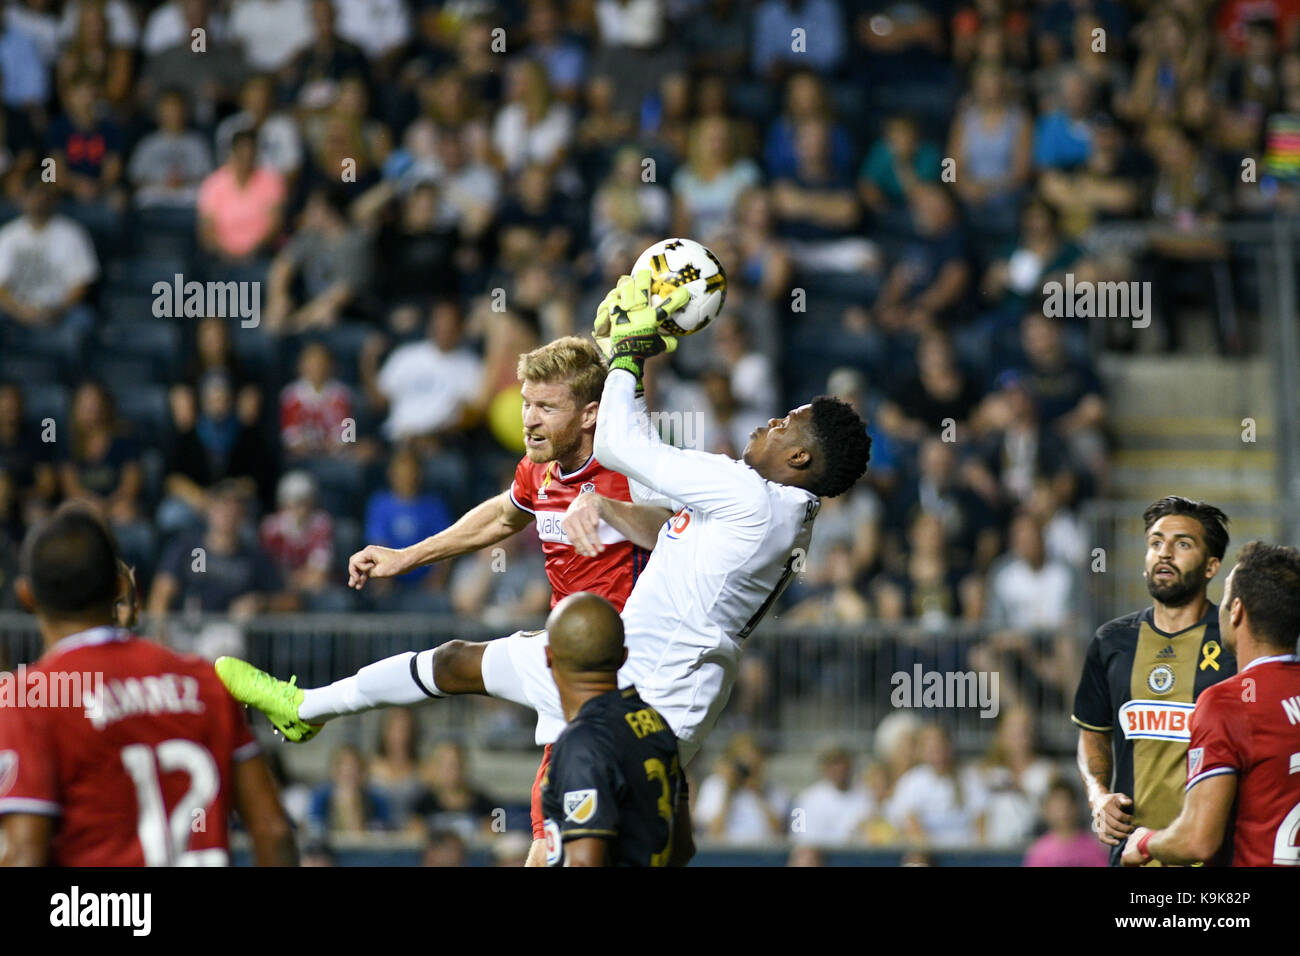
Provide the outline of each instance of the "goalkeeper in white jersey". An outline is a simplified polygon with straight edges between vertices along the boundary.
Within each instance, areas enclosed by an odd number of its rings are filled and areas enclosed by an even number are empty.
[[[658,323],[684,304],[689,293],[679,289],[657,308],[650,304],[650,271],[623,278],[603,303],[597,320],[597,338],[611,361],[598,412],[594,455],[601,463],[648,487],[680,510],[661,527],[655,547],[622,613],[629,656],[619,675],[620,686],[636,686],[642,698],[662,715],[678,738],[683,766],[696,754],[731,693],[742,643],[789,583],[798,554],[806,552],[820,499],[845,493],[865,472],[871,447],[864,422],[850,406],[833,398],[820,397],[753,432],[740,460],[664,445],[651,430],[641,395],[644,361],[677,345],[657,332]],[[483,693],[525,705],[538,712],[537,743],[553,743],[566,724],[545,654],[546,632],[525,632],[480,644],[456,641],[378,663],[330,687],[348,686],[326,717],[464,693]],[[261,709],[289,739],[300,740],[315,732],[299,712],[305,691],[231,658],[218,660],[217,671],[236,698]],[[595,534],[566,518],[565,529],[579,553],[593,554]]]

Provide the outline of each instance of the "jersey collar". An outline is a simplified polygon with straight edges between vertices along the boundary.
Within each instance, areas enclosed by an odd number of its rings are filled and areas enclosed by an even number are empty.
[[[130,633],[126,629],[110,626],[100,626],[69,635],[57,642],[50,651],[54,653],[64,653],[82,647],[125,641],[130,638]]]
[[[1240,673],[1257,665],[1261,664],[1277,662],[1284,662],[1289,663],[1300,662],[1300,658],[1295,654],[1282,654],[1272,656],[1256,658],[1243,667],[1239,668]]]
[[[566,474],[560,467],[558,461],[556,461],[555,468],[555,476],[557,480],[566,481],[579,475],[591,465],[594,460],[594,451],[583,464],[579,468],[572,472]]]

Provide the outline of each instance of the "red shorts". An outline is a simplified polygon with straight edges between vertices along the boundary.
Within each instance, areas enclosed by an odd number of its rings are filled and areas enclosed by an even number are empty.
[[[542,807],[542,787],[549,768],[553,745],[548,743],[544,748],[543,756],[539,766],[531,792],[531,816],[532,832],[534,840],[540,840],[545,838],[545,819]]]

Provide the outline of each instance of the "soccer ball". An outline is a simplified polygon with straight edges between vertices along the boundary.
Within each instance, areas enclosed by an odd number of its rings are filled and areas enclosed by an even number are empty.
[[[684,238],[671,238],[659,241],[647,248],[638,258],[633,267],[633,274],[647,268],[652,272],[652,305],[657,306],[678,287],[686,287],[691,292],[691,299],[659,325],[666,334],[681,336],[698,332],[720,313],[725,302],[727,285],[725,270],[717,257],[698,241]]]

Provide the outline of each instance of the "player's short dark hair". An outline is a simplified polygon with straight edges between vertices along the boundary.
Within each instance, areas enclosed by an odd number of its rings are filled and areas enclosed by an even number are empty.
[[[32,527],[24,541],[21,557],[21,574],[29,581],[37,610],[70,617],[100,611],[110,616],[118,594],[119,580],[119,561],[117,544],[110,529],[88,506],[75,503],[59,508],[53,515]]]
[[[1239,553],[1232,575],[1231,597],[1241,600],[1253,635],[1265,643],[1290,651],[1295,649],[1300,632],[1300,553],[1294,548],[1254,540],[1246,544]]]
[[[1171,495],[1162,498],[1151,504],[1143,513],[1144,530],[1149,531],[1153,524],[1167,515],[1185,515],[1197,519],[1202,526],[1208,551],[1213,557],[1222,560],[1229,544],[1229,535],[1227,529],[1228,517],[1222,510],[1204,501],[1195,501],[1182,496]]]
[[[819,396],[812,401],[812,430],[822,464],[808,489],[820,497],[835,497],[847,491],[865,473],[870,457],[871,439],[866,430],[866,423],[848,403],[829,396]]]

